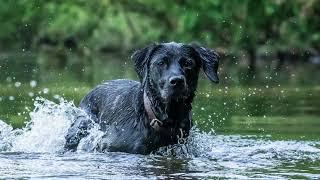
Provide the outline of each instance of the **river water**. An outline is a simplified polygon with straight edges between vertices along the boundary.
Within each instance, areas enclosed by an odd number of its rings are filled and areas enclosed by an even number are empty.
[[[94,146],[103,133],[94,127],[87,139],[83,139],[80,146],[76,152],[63,152],[64,138],[68,128],[78,113],[85,113],[72,103],[62,99],[57,103],[41,98],[36,98],[34,106],[34,110],[30,113],[28,122],[24,128],[14,129],[3,121],[0,121],[0,178],[6,179],[11,178],[50,178],[99,179],[146,179],[179,178],[230,178],[234,179],[261,178],[269,179],[274,178],[280,179],[295,178],[303,178],[320,179],[320,140],[276,140],[267,135],[242,135],[220,134],[213,131],[203,132],[197,127],[193,128],[186,144],[164,147],[149,155],[141,155],[113,152],[99,153],[94,151]]]

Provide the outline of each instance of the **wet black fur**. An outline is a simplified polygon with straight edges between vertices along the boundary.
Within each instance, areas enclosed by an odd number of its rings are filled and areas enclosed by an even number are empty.
[[[140,82],[129,80],[112,80],[97,86],[82,99],[80,106],[83,109],[91,116],[91,120],[85,117],[78,117],[76,121],[71,126],[66,137],[65,150],[76,150],[80,140],[88,134],[87,130],[92,127],[92,121],[94,121],[100,125],[100,129],[105,133],[101,141],[97,146],[97,151],[118,151],[132,153],[148,154],[159,147],[177,143],[177,135],[179,135],[179,128],[183,129],[184,135],[186,138],[192,125],[191,108],[191,104],[195,95],[199,71],[201,67],[210,80],[217,83],[218,55],[212,50],[195,45],[190,45],[174,43],[162,43],[160,44],[154,44],[137,51],[132,55],[132,59],[139,77]],[[150,71],[152,59],[164,54],[174,55],[174,57],[187,56],[193,59],[196,64],[192,69],[184,73],[186,79],[187,89],[185,98],[172,99],[168,102],[164,102],[156,86],[158,73]],[[152,108],[157,118],[165,123],[166,128],[162,131],[156,131],[149,125],[149,121],[145,108],[144,109],[143,94],[145,90],[152,104]]]

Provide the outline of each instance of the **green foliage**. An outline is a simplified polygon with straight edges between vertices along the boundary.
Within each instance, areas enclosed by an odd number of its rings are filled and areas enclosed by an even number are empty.
[[[173,40],[186,42],[193,41],[200,41],[212,46],[226,47],[230,49],[241,50],[263,45],[279,48],[288,48],[295,47],[305,49],[314,48],[318,49],[320,37],[319,30],[319,14],[320,6],[319,0],[302,1],[296,0],[290,1],[278,0],[260,1],[250,0],[238,1],[234,0],[226,1],[219,0],[213,1],[193,1],[189,0],[169,1],[127,0],[117,1],[113,0],[73,1],[51,1],[3,0],[0,4],[0,19],[2,23],[0,33],[0,39],[2,46],[14,46],[18,44],[23,47],[28,42],[32,42],[44,36],[60,41],[70,37],[75,37],[82,45],[97,49],[107,46],[130,49],[150,42],[166,40]]]

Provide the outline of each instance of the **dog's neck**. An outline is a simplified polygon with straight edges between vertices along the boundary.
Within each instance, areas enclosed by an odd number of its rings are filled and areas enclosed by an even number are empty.
[[[144,93],[143,97],[144,107],[146,111],[148,118],[150,124],[154,129],[159,130],[166,128],[172,128],[177,129],[186,127],[186,123],[191,123],[191,104],[195,93],[191,93],[188,98],[184,99],[178,99],[180,100],[173,99],[166,103],[163,102],[159,94],[153,89],[148,86],[144,88]],[[154,122],[158,120],[160,122]],[[191,125],[187,125],[188,127]]]

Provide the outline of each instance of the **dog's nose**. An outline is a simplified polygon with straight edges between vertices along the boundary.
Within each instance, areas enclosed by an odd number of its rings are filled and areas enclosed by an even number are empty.
[[[172,76],[174,77],[170,77],[169,80],[171,86],[181,86],[185,84],[185,80],[184,76]]]

